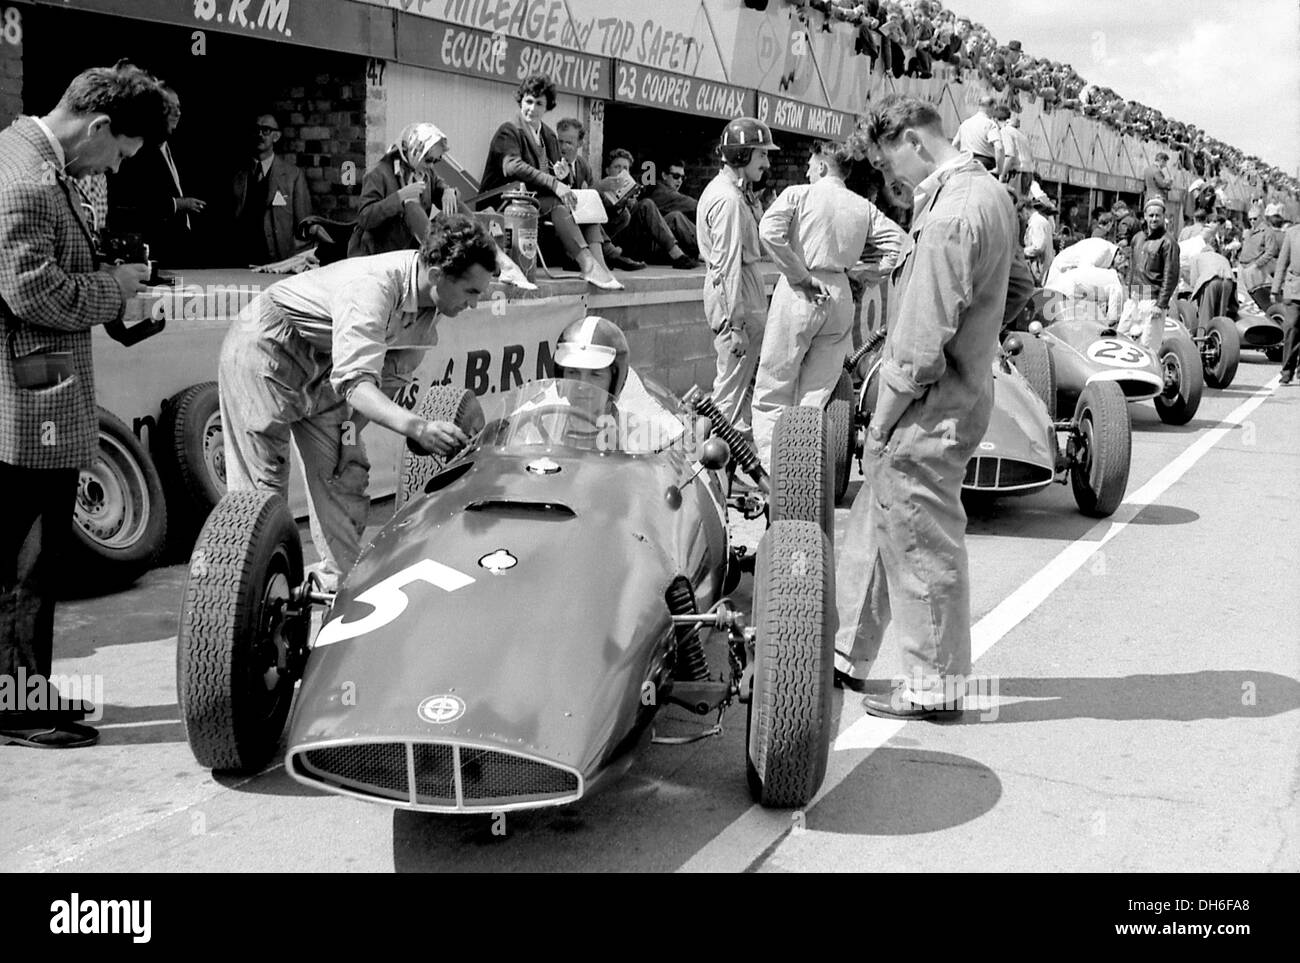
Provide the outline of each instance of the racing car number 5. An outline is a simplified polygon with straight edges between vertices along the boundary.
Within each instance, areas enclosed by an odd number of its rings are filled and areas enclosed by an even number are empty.
[[[390,623],[404,611],[410,599],[403,588],[417,581],[423,581],[449,592],[453,592],[474,582],[473,577],[430,559],[424,559],[382,580],[356,596],[356,601],[365,603],[373,607],[373,611],[354,622],[345,622],[342,616],[322,626],[313,647],[314,649],[351,639],[376,630]]]
[[[1110,338],[1102,338],[1089,346],[1088,357],[1103,364],[1124,367],[1142,367],[1148,364],[1148,358],[1144,350],[1137,345]]]

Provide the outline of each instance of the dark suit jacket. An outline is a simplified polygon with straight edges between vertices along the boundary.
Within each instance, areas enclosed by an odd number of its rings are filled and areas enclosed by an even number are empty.
[[[58,168],[53,148],[34,120],[22,116],[0,134],[0,461],[24,467],[44,469],[75,468],[92,464],[97,447],[98,430],[91,348],[90,327],[120,318],[123,308],[122,293],[110,274],[98,271],[91,236],[79,212],[80,196]],[[41,352],[71,352],[74,375],[56,386],[35,390],[18,387],[14,361]]]
[[[364,177],[356,223],[348,248],[348,257],[376,254],[418,247],[434,210],[441,210],[442,198],[447,185],[436,174],[433,182],[425,185],[418,211],[415,205],[404,205],[397,195],[400,185],[394,166],[396,155],[388,152]]]
[[[267,202],[263,222],[267,247],[272,261],[285,258],[308,245],[295,240],[294,231],[297,224],[313,212],[305,177],[299,168],[277,156],[273,160],[269,175]],[[232,178],[232,191],[234,222],[238,222],[243,213],[253,161],[249,160]],[[278,205],[274,203],[277,193],[284,199],[284,203]]]
[[[160,146],[156,148],[146,147],[132,157],[124,160],[118,173],[108,175],[109,201],[109,227],[113,233],[138,233],[150,245],[150,257],[168,265],[184,264],[189,250],[189,243],[196,215],[190,215],[190,228],[186,226],[186,214],[176,212],[175,201],[183,195],[178,190]]]
[[[541,127],[541,136],[546,156],[541,156],[528,132],[516,121],[508,121],[499,127],[491,142],[483,175],[480,181],[480,191],[485,192],[516,182],[521,182],[536,193],[541,216],[546,216],[559,200],[555,188],[560,183],[551,172],[553,163],[561,158],[557,137],[553,129],[543,123]],[[499,202],[499,196],[478,204],[479,208]]]
[[[644,196],[652,200],[663,215],[667,215],[674,212],[681,213],[694,217],[697,211],[698,203],[696,199],[671,188],[661,182],[658,182],[649,188]]]

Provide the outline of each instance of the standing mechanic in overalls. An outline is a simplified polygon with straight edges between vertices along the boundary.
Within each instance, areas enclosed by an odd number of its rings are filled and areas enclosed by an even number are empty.
[[[369,466],[359,432],[370,420],[444,456],[468,440],[451,422],[426,421],[390,400],[437,339],[435,323],[476,305],[494,278],[497,247],[488,232],[471,217],[459,215],[435,220],[421,248],[348,259],[279,281],[255,298],[234,323],[223,342],[219,379],[228,490],[287,491],[291,433],[306,477],[313,540],[322,560],[319,572],[328,589],[355,563],[367,514]]]
[[[720,411],[748,439],[752,439],[750,389],[757,365],[764,332],[767,303],[759,262],[764,258],[757,228],[762,212],[751,190],[769,168],[768,152],[778,150],[767,126],[752,118],[736,118],[725,127],[719,149],[724,164],[701,195],[695,216],[699,252],[706,265],[703,299],[705,318],[713,333],[718,366],[711,394]]]
[[[759,358],[753,401],[753,432],[757,451],[765,469],[770,470],[770,447],[775,424],[783,407],[794,405],[822,407],[836,385],[852,345],[854,306],[846,271],[858,262],[868,240],[884,253],[880,268],[887,273],[894,265],[902,243],[902,230],[865,198],[846,188],[845,177],[852,172],[854,157],[847,144],[820,143],[815,145],[806,170],[810,184],[787,187],[760,220],[760,237],[782,274],[772,297]]]
[[[969,674],[971,659],[970,589],[961,488],[966,464],[988,425],[993,402],[992,366],[1003,321],[1022,310],[1033,287],[1019,250],[1016,212],[1003,186],[968,152],[958,152],[944,135],[939,114],[926,100],[892,95],[884,99],[868,121],[869,159],[889,179],[915,185],[913,222],[893,277],[888,331],[863,463],[866,480],[853,504],[843,544],[837,549],[837,681],[857,689],[892,617],[902,645],[908,682],[890,695],[868,696],[863,704],[871,714],[899,718],[930,718],[959,711],[962,681]]]

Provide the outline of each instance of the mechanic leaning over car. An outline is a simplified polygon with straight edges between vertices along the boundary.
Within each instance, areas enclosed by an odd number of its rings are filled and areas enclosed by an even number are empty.
[[[961,490],[966,464],[987,429],[993,403],[993,364],[1003,323],[1023,310],[1034,287],[1018,243],[1017,213],[1004,187],[968,152],[958,151],[944,134],[940,115],[930,102],[892,94],[882,100],[867,122],[868,158],[888,179],[914,185],[914,213],[889,293],[890,319],[863,462],[866,480],[854,502],[844,538],[836,553],[836,594],[839,625],[836,641],[836,681],[858,690],[892,617],[902,644],[908,683],[891,696],[868,696],[864,704],[871,714],[900,718],[930,718],[960,709],[958,678],[968,675],[971,663],[970,586]]]
[[[79,573],[60,571],[66,541],[71,537],[80,468],[94,464],[97,446],[97,417],[90,328],[121,320],[127,301],[144,289],[150,272],[148,264],[99,265],[75,178],[117,171],[121,160],[166,139],[169,106],[161,82],[132,65],[86,70],[74,77],[56,106],[43,117],[20,117],[0,134],[0,490],[7,494],[0,522],[0,678],[48,681],[52,667],[55,598],[63,575],[75,580]],[[97,731],[79,723],[87,714],[85,706],[53,709],[65,699],[51,682],[44,708],[0,707],[0,739],[36,748],[77,748],[97,743]]]
[[[807,174],[810,184],[787,187],[761,218],[759,231],[762,242],[781,273],[769,308],[759,357],[753,399],[753,431],[756,450],[765,469],[770,471],[770,446],[781,408],[795,404],[821,408],[834,389],[852,346],[854,304],[846,271],[858,262],[868,241],[884,253],[880,268],[887,274],[895,264],[902,241],[902,230],[865,198],[847,188],[844,180],[852,171],[855,158],[850,144],[818,143],[809,160]]]
[[[368,506],[369,463],[359,434],[369,420],[444,456],[468,441],[463,432],[450,422],[426,421],[390,400],[437,339],[436,321],[475,306],[491,284],[496,270],[496,246],[489,233],[470,216],[456,215],[434,221],[420,248],[348,259],[274,283],[243,310],[223,341],[219,378],[228,490],[287,491],[291,434],[301,457],[307,483],[313,540],[322,559],[319,573],[328,588],[350,569],[359,552]]]
[[[1158,357],[1163,339],[1164,322],[1179,281],[1180,263],[1178,243],[1166,228],[1165,219],[1166,206],[1163,198],[1153,197],[1144,207],[1144,228],[1135,235],[1132,242],[1128,283],[1130,299],[1136,301],[1136,315],[1132,323],[1140,330],[1140,340],[1147,349]]]
[[[703,295],[704,316],[713,333],[717,362],[712,398],[722,413],[747,440],[752,440],[750,388],[757,366],[768,306],[759,262],[764,258],[758,228],[762,210],[752,189],[770,167],[767,153],[777,150],[768,127],[754,118],[736,118],[725,127],[719,149],[723,162],[721,169],[701,194],[696,212],[697,242],[706,267]]]

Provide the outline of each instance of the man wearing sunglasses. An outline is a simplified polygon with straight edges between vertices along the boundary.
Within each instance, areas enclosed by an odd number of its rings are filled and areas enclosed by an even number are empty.
[[[257,265],[283,260],[307,245],[294,239],[295,225],[313,213],[305,177],[299,168],[276,155],[275,147],[282,135],[280,124],[274,115],[265,113],[257,116],[254,126],[254,155],[233,177],[234,229],[234,249],[241,265]]]
[[[99,734],[81,723],[88,707],[68,704],[52,686],[36,702],[33,683],[49,679],[52,667],[54,601],[66,542],[70,535],[80,467],[94,463],[98,436],[90,328],[121,319],[126,302],[144,288],[150,268],[142,263],[100,268],[96,261],[90,230],[73,178],[116,172],[122,160],[150,145],[155,149],[166,137],[168,107],[159,81],[132,65],[87,70],[75,77],[54,109],[41,118],[22,116],[0,134],[0,489],[6,496],[0,519],[0,744],[10,741],[37,748],[73,748],[95,744]],[[28,683],[20,705],[14,700],[15,682],[25,676]]]
[[[652,201],[659,210],[678,243],[690,257],[699,256],[694,220],[698,203],[696,199],[682,192],[685,176],[685,163],[678,159],[667,163],[661,170],[659,178],[647,190],[644,197]]]

